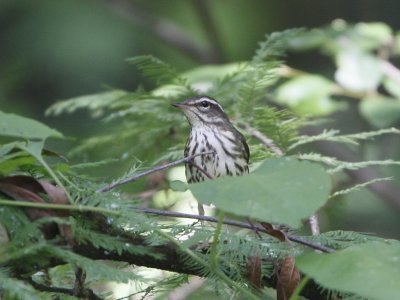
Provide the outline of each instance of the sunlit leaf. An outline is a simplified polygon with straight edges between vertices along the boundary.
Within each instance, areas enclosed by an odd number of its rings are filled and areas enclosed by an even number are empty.
[[[339,52],[336,58],[336,61],[338,68],[335,74],[336,81],[343,87],[355,92],[366,92],[376,90],[382,78],[381,64],[377,58],[371,54],[355,49],[348,49]]]
[[[35,120],[12,114],[5,113],[0,110],[0,136],[8,136],[21,138],[26,139],[39,139],[44,140],[50,137],[62,137],[61,133],[54,129],[52,129],[45,125]]]
[[[384,44],[391,40],[392,36],[392,32],[391,28],[387,25],[381,22],[372,22],[370,23],[360,23],[356,24],[355,29],[358,33],[364,36],[370,40],[373,40],[377,42],[377,44]]]
[[[260,220],[270,222],[283,223],[295,227],[299,226],[302,219],[309,217],[324,204],[328,197],[330,189],[330,178],[322,167],[314,163],[299,161],[293,158],[276,158],[266,160],[250,175],[238,177],[225,177],[190,185],[190,189],[199,202],[205,204],[213,203],[218,208],[227,212]]]
[[[315,252],[301,255],[296,258],[296,264],[302,272],[309,276],[326,288],[333,289],[345,292],[350,292],[369,299],[390,300],[397,299],[399,295],[400,269],[400,244],[387,244],[376,242],[371,242],[363,244],[355,245],[331,254],[323,254]]]
[[[294,112],[301,115],[323,115],[328,114],[338,109],[341,105],[329,97],[332,92],[335,84],[322,76],[312,75],[302,75],[294,78],[279,86],[276,98],[279,103],[286,105],[293,109]]]

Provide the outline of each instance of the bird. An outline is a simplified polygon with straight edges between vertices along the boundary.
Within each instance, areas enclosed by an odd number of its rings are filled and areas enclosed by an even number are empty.
[[[188,121],[191,127],[190,133],[185,146],[184,153],[184,157],[190,157],[194,155],[206,152],[213,152],[205,155],[198,155],[185,164],[185,170],[186,178],[188,183],[194,183],[226,176],[237,176],[249,173],[249,162],[250,154],[248,145],[244,136],[233,126],[223,108],[215,99],[207,96],[196,96],[179,103],[172,104],[173,106],[182,110]],[[204,215],[204,208],[199,203],[199,214]]]

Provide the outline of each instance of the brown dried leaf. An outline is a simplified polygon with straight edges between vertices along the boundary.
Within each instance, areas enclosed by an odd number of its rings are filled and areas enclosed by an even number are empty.
[[[2,178],[0,180],[0,192],[17,201],[26,201],[45,204],[46,203],[67,204],[69,203],[65,193],[61,188],[57,187],[46,181],[37,181],[34,177],[18,175],[20,176],[13,176]],[[50,224],[46,224],[41,228],[46,238],[52,239],[60,231],[67,241],[72,241],[73,239],[71,230],[68,225],[62,225],[58,226],[54,223]],[[55,216],[64,217],[70,214],[66,211],[33,208],[25,208],[25,212],[32,221],[41,218]],[[48,202],[39,194],[47,194]]]
[[[50,204],[51,203],[60,204],[69,204],[69,202],[66,194],[62,188],[55,186],[47,181],[39,180],[39,183],[47,194],[49,199]]]
[[[274,228],[272,224],[265,222],[261,222],[261,224],[266,230],[268,234],[280,240],[280,241],[284,241],[289,242],[289,240],[287,237],[285,232],[279,229]]]
[[[296,288],[300,280],[300,274],[298,270],[295,266],[295,257],[286,256],[282,264],[279,272],[277,277],[278,279],[276,288],[277,294],[277,300],[288,300],[291,296]]]
[[[246,277],[253,286],[257,288],[261,288],[261,284],[262,274],[261,268],[262,264],[262,260],[260,255],[256,255],[254,256],[250,256],[247,258],[246,267]]]
[[[25,189],[30,191],[34,193],[44,192],[44,189],[36,179],[30,176],[18,175],[16,176],[12,176],[1,178],[0,177],[0,182],[8,183]]]

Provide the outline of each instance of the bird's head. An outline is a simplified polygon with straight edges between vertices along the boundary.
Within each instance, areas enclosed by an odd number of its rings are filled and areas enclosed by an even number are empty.
[[[226,124],[230,124],[229,120],[222,107],[217,101],[207,96],[198,96],[186,100],[180,103],[176,103],[171,105],[182,110],[186,116],[189,122],[192,127],[203,126],[220,126]]]

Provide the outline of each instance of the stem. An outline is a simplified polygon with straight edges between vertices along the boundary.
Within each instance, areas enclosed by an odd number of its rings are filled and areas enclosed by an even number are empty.
[[[215,152],[213,151],[207,151],[209,152],[204,152],[192,155],[176,161],[166,164],[157,166],[151,169],[150,169],[138,174],[135,174],[131,176],[115,182],[107,185],[95,191],[98,192],[106,192],[111,190],[118,186],[131,182],[135,181],[152,173],[167,169],[181,164],[184,163],[190,163],[190,161],[194,158],[198,156],[211,154],[215,154]]]
[[[295,290],[289,299],[290,300],[297,300],[300,295],[301,292],[304,288],[310,279],[310,277],[306,276],[300,281],[300,282],[297,286]]]
[[[182,251],[189,256],[196,262],[202,266],[208,268],[210,267],[208,263],[189,249],[187,248],[182,247],[180,243],[178,242],[171,236],[167,233],[163,231],[156,228],[154,228],[155,231],[162,236],[179,248]],[[253,294],[251,292],[230,279],[226,274],[221,271],[217,269],[213,270],[212,268],[211,270],[212,272],[224,282],[229,286],[233,287],[248,297],[248,298],[245,299],[250,299],[259,300],[259,298]]]
[[[217,226],[214,233],[213,240],[211,246],[211,268],[214,272],[217,268],[218,260],[218,248],[219,238],[222,230],[222,226],[224,222],[225,213],[221,211],[221,212],[218,213],[218,221]]]
[[[62,204],[38,203],[35,202],[19,201],[0,199],[0,205],[16,207],[38,208],[42,209],[59,210],[77,211],[82,212],[95,212],[105,214],[109,214],[118,216],[122,214],[117,211],[105,209],[105,208],[89,206]]]

